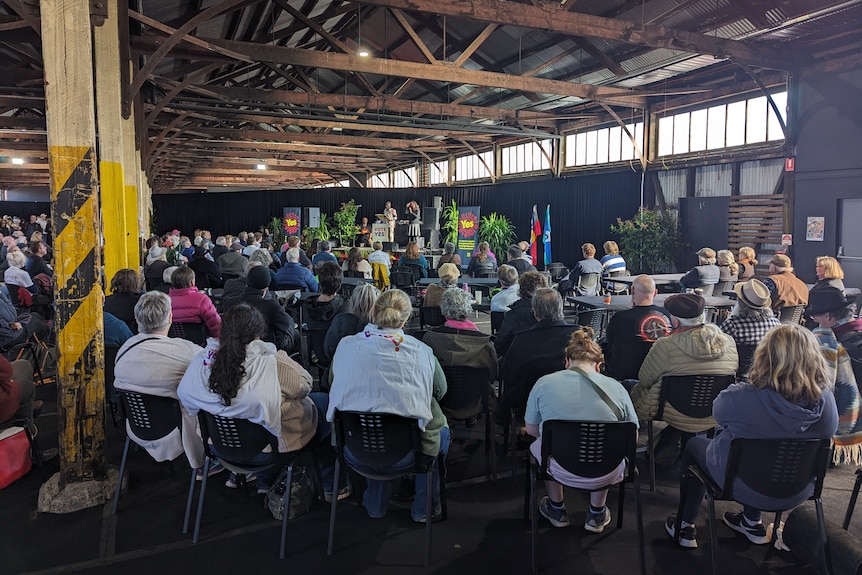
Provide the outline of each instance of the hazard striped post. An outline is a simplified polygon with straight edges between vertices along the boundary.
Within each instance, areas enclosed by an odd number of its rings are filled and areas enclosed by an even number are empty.
[[[60,354],[58,377],[60,452],[60,485],[104,479],[106,475],[104,419],[102,292],[100,284],[99,218],[91,28],[88,0],[41,0],[41,17],[52,215],[55,232],[55,326]]]

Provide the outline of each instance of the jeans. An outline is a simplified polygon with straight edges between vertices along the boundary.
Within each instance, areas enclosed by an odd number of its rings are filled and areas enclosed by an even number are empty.
[[[694,524],[699,512],[701,503],[706,493],[706,488],[697,480],[693,478],[688,481],[688,487],[684,493],[681,486],[680,495],[683,499],[682,514],[682,520],[688,523]],[[696,464],[707,472],[706,459],[706,450],[711,440],[703,435],[698,435],[691,438],[687,443],[682,457],[681,472],[685,471],[692,464]],[[747,505],[743,505],[743,513],[750,523],[758,523],[761,519],[761,510]],[[723,478],[712,478],[719,484],[723,483]]]
[[[369,516],[373,518],[380,518],[384,517],[388,508],[392,490],[393,480],[367,479],[367,487],[363,495],[363,504]],[[413,471],[416,454],[412,452],[399,462],[386,468],[372,468],[357,461],[347,449],[344,449],[344,456],[346,463],[360,474],[381,475],[391,476],[395,480]],[[416,473],[415,478],[415,497],[412,507],[411,516],[415,521],[429,516],[426,506],[427,501],[427,478],[425,473]],[[432,477],[432,503],[435,510],[439,504],[439,470],[436,465]],[[448,427],[444,427],[440,434],[441,453],[445,455],[448,451],[450,440],[450,431]]]

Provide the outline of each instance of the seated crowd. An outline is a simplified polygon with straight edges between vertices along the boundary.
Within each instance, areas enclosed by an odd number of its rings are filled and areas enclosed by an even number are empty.
[[[570,290],[589,296],[617,285],[609,281],[627,268],[615,242],[605,242],[601,261],[592,243],[582,245],[583,257],[554,289],[525,256],[525,246],[510,246],[503,265],[482,241],[464,271],[472,277],[497,276],[501,289],[491,300],[491,311],[506,312],[496,337],[483,333],[472,320],[473,298],[457,286],[462,264],[450,243],[436,270],[440,281],[427,287],[423,306],[439,307],[446,322],[415,337],[406,328],[414,313],[410,297],[400,289],[386,289],[391,260],[378,242],[366,260],[355,247],[341,265],[324,240],[310,259],[293,236],[279,249],[261,234],[212,237],[202,229],[193,239],[174,233],[148,241],[144,271],[120,270],[111,281],[104,314],[118,321],[114,388],[180,399],[184,424],[181,433],[155,442],[133,438],[160,462],[185,454],[193,468],[203,470],[204,450],[195,415],[200,412],[257,422],[278,439],[279,452],[315,451],[327,500],[350,497],[353,489],[344,469],[335,489],[332,425],[339,411],[389,413],[419,420],[422,456],[447,455],[451,437],[449,420],[474,422],[483,409],[479,403],[455,411],[445,408],[446,369],[457,367],[484,369],[496,422],[506,425],[521,418],[532,456],[542,459],[542,422],[579,420],[645,422],[657,418],[663,382],[669,376],[704,375],[732,376],[736,382],[717,395],[710,418],[693,419],[667,404],[655,457],[667,462],[698,463],[719,483],[724,476],[730,438],[835,437],[835,463],[862,460],[862,427],[858,366],[862,360],[862,323],[842,291],[840,266],[831,258],[817,259],[818,282],[810,292],[794,274],[790,259],[781,253],[770,260],[768,276],[754,275],[754,254],[739,250],[739,263],[728,250],[699,249],[698,263],[680,282],[685,289],[710,289],[725,281],[737,300],[729,316],[718,324],[708,321],[705,293],[678,293],[655,306],[656,284],[648,275],[637,276],[631,283],[632,308],[612,314],[601,338],[566,312],[564,297]],[[600,534],[610,522],[606,488],[623,480],[628,463],[624,459],[612,473],[599,478],[575,476],[552,460],[546,492],[537,509],[555,528],[569,525],[562,484],[593,489],[583,528]],[[32,385],[0,356],[0,419],[33,414]],[[695,524],[704,491],[691,483],[680,489],[682,515],[668,517],[665,530],[687,548],[697,547]],[[35,313],[24,319],[0,292],[0,340],[5,347],[46,331],[45,321]],[[760,510],[776,503],[762,494],[752,494],[740,513],[725,513],[724,522],[755,544],[768,542]],[[432,469],[433,508],[426,508],[426,476],[417,472],[411,518],[420,523],[440,515],[440,472]],[[379,519],[387,513],[393,482],[368,478],[361,500],[368,516]],[[4,241],[7,283],[36,295],[20,250]],[[377,468],[345,449],[344,463],[364,475],[394,477],[414,470],[414,458]],[[805,305],[814,331],[779,321],[775,311],[792,305]],[[173,324],[200,324],[210,336],[202,345],[168,336]],[[398,263],[427,278],[430,265],[412,241]],[[309,292],[291,315],[274,292],[288,288]],[[359,283],[347,298],[341,291],[346,273],[367,279],[386,278],[386,282]],[[262,471],[253,478],[261,494],[271,489],[276,474]],[[220,315],[206,290],[223,286]],[[303,329],[307,334],[310,353],[296,361]],[[45,258],[41,243],[30,241],[30,258]],[[808,496],[808,490],[780,502],[790,508]],[[261,453],[247,464],[272,462],[273,453]],[[724,432],[709,440],[704,433],[716,427]],[[225,483],[233,488],[242,482],[232,475]],[[223,471],[219,465],[210,465],[210,476]],[[37,275],[47,273],[43,265],[33,265]],[[319,368],[317,386],[309,369]]]

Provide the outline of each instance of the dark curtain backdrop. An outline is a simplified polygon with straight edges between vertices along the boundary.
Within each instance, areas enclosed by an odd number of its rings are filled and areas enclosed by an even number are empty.
[[[602,255],[601,243],[613,238],[608,228],[619,218],[627,219],[635,215],[640,203],[640,174],[633,172],[615,172],[603,174],[522,182],[510,182],[462,187],[390,189],[335,188],[246,192],[153,195],[153,203],[159,234],[175,228],[190,236],[195,228],[210,229],[214,236],[241,231],[257,231],[274,217],[281,217],[283,206],[317,207],[330,216],[339,209],[341,203],[352,198],[360,205],[359,216],[367,215],[372,222],[375,214],[381,211],[385,201],[389,200],[401,216],[408,201],[415,200],[422,206],[431,206],[433,196],[442,196],[444,207],[454,199],[459,206],[481,206],[481,216],[494,212],[507,216],[516,227],[518,240],[529,240],[532,206],[536,204],[543,230],[546,204],[551,204],[552,254],[554,260],[563,262],[569,267],[581,259],[580,244],[593,242]]]
[[[24,221],[29,221],[29,215],[33,214],[37,215],[44,213],[50,216],[51,203],[48,201],[2,201],[0,204],[0,214],[12,216],[18,215]]]

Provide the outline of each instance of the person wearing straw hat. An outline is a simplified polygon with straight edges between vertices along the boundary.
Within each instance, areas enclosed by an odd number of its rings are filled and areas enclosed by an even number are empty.
[[[763,280],[764,285],[769,289],[772,302],[772,309],[777,311],[783,307],[806,305],[809,299],[808,288],[793,272],[791,259],[786,254],[775,254],[770,261],[769,270],[771,275]]]
[[[737,302],[730,316],[721,325],[722,331],[732,337],[737,345],[756,345],[770,329],[780,325],[780,321],[775,315],[771,308],[771,300],[768,288],[759,280],[753,278],[746,282],[739,282],[734,287],[737,297]]]
[[[423,303],[423,307],[440,307],[443,295],[447,289],[457,288],[457,281],[461,274],[457,266],[451,263],[443,263],[438,270],[438,274],[440,281],[438,284],[432,284],[427,287]]]

